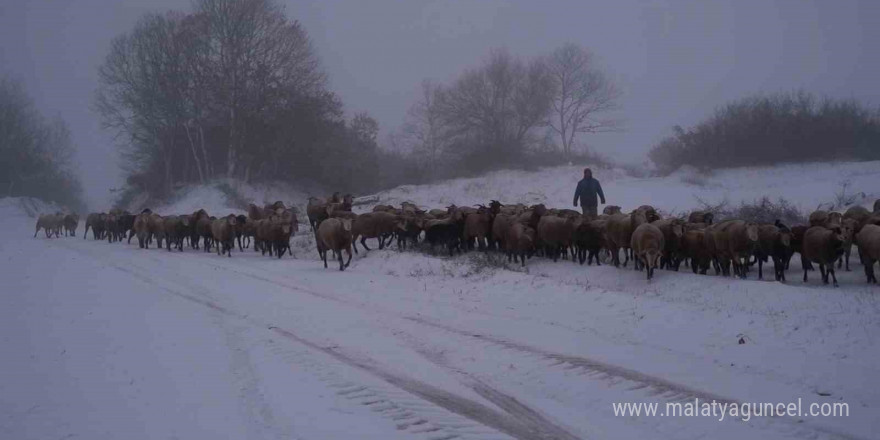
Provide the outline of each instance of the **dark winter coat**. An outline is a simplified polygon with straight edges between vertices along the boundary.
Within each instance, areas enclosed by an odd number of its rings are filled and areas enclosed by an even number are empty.
[[[577,206],[580,198],[581,206],[597,206],[597,193],[601,200],[601,204],[605,204],[605,197],[600,183],[594,178],[590,177],[591,178],[585,178],[579,181],[574,195],[574,205]]]

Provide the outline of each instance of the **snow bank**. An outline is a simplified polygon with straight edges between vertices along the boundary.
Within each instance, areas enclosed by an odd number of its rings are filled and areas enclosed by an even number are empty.
[[[222,215],[244,211],[249,203],[254,203],[260,206],[280,200],[284,202],[286,206],[296,206],[303,210],[309,196],[306,192],[283,183],[259,184],[255,185],[233,180],[223,180],[203,185],[191,185],[177,191],[171,201],[161,205],[149,207],[155,211],[163,214],[182,213],[191,213],[199,209],[205,209],[213,215]],[[139,211],[144,204],[142,200],[137,200],[127,207],[130,212]]]
[[[52,202],[47,202],[40,199],[29,197],[5,197],[0,199],[0,217],[5,218],[17,217],[36,218],[42,214],[60,212],[66,212],[67,210]]]
[[[718,170],[706,176],[693,169],[682,169],[666,177],[635,178],[630,176],[620,169],[594,169],[594,175],[602,183],[608,204],[620,205],[626,210],[647,203],[669,212],[688,211],[700,207],[700,200],[715,203],[725,200],[735,205],[756,200],[766,196],[772,199],[785,198],[803,211],[812,211],[820,204],[832,203],[846,181],[848,194],[864,193],[858,200],[867,205],[880,195],[880,161],[865,162],[814,163]],[[560,166],[531,172],[507,170],[490,173],[482,177],[451,180],[429,185],[406,185],[376,194],[378,204],[398,204],[403,201],[411,201],[426,207],[443,207],[450,204],[469,205],[497,199],[504,203],[541,203],[556,207],[570,206],[576,184],[582,175],[582,166]]]

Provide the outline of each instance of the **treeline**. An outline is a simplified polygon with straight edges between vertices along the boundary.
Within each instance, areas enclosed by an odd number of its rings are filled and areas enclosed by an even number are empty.
[[[2,76],[0,80],[0,186],[0,195],[12,197],[26,196],[54,202],[75,211],[82,211],[84,207],[82,199],[82,187],[72,167],[73,149],[69,129],[62,119],[45,117],[37,111],[32,100],[25,92],[21,83],[7,76]]]
[[[377,147],[378,123],[364,112],[346,121],[341,100],[327,88],[326,76],[305,30],[298,22],[288,20],[280,6],[268,0],[198,0],[192,11],[144,15],[132,31],[117,37],[99,71],[100,84],[96,94],[96,109],[101,114],[104,127],[113,130],[119,137],[130,188],[160,196],[169,194],[178,183],[203,182],[219,178],[233,178],[248,181],[282,180],[291,182],[309,180],[347,190],[376,181],[375,173],[383,154]]]
[[[197,0],[191,11],[146,14],[131,31],[116,38],[100,70],[95,106],[105,126],[119,136],[130,189],[166,196],[180,183],[204,182],[219,178],[259,181],[307,182],[356,193],[453,174],[453,170],[471,172],[529,162],[529,155],[554,150],[553,129],[562,141],[562,156],[571,157],[578,134],[612,128],[614,122],[597,117],[613,107],[618,92],[594,64],[588,51],[570,44],[547,56],[524,60],[503,51],[494,51],[482,66],[466,70],[452,85],[425,84],[423,99],[414,106],[405,128],[392,137],[393,148],[378,148],[379,125],[367,112],[346,119],[343,104],[337,95],[328,89],[327,78],[305,29],[296,21],[289,21],[282,8],[271,0]]]
[[[569,42],[548,54],[529,58],[518,57],[503,49],[493,50],[480,66],[467,69],[448,85],[427,81],[422,82],[420,97],[410,110],[406,122],[394,140],[411,152],[417,165],[424,168],[424,176],[447,176],[480,173],[491,169],[517,167],[527,164],[551,165],[585,156],[587,149],[577,151],[579,135],[617,129],[617,121],[606,116],[616,108],[619,91],[597,65],[589,50]]]
[[[708,119],[689,129],[676,126],[673,135],[662,140],[650,150],[649,157],[661,173],[667,174],[685,165],[706,169],[775,164],[779,163],[836,160],[880,160],[880,109],[871,109],[853,100],[819,99],[809,93],[797,92],[755,96],[733,102],[721,107]]]

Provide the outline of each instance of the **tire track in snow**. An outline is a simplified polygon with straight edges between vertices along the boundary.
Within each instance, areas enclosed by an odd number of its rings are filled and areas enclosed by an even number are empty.
[[[269,330],[284,338],[325,354],[346,365],[371,374],[398,388],[448,411],[520,440],[545,439],[575,440],[579,438],[542,417],[520,418],[518,413],[523,411],[524,405],[513,413],[501,412],[477,401],[460,396],[424,382],[395,373],[380,367],[378,363],[348,355],[337,349],[325,347],[299,336],[287,329],[263,323],[248,315],[219,305],[206,288],[193,284],[177,273],[172,273],[191,293],[187,293],[164,285],[136,270],[141,269],[148,274],[150,269],[129,261],[127,266],[123,266],[101,254],[62,244],[64,248],[77,252],[103,262],[108,266],[125,273],[145,283],[177,297],[208,308],[213,311]],[[429,433],[441,431],[441,427],[419,427],[423,424],[418,419],[415,423],[409,424],[407,428],[416,427],[414,432]],[[458,434],[451,435],[443,433],[436,440],[456,438]],[[352,392],[365,391],[367,387],[356,387]],[[353,397],[372,397],[373,394],[353,395]],[[366,403],[375,404],[381,401],[371,401]],[[331,294],[324,299],[332,299]],[[538,414],[530,409],[530,413]]]
[[[551,360],[551,368],[576,369],[582,370],[583,374],[575,376],[576,380],[597,380],[616,385],[620,383],[628,383],[628,390],[644,389],[647,396],[660,396],[670,401],[691,401],[695,398],[705,401],[713,401],[729,404],[741,404],[739,400],[664,379],[629,368],[585,357],[550,352],[539,348],[486,335],[465,331],[422,317],[410,316],[378,307],[364,302],[353,302],[337,295],[313,290],[252,273],[241,269],[219,266],[209,262],[204,264],[233,272],[243,276],[353,307],[365,308],[378,313],[392,316],[459,335],[467,338],[480,340],[504,348]],[[789,428],[794,427],[801,435],[813,437],[819,434],[832,438],[860,440],[859,437],[824,426],[816,426],[808,421],[785,416],[766,419],[784,423]],[[480,393],[472,383],[471,388]],[[259,267],[262,272],[272,273]],[[445,366],[433,361],[436,365]]]

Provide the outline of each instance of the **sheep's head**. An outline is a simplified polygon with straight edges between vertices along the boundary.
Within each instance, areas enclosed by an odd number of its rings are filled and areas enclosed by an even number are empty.
[[[231,226],[235,226],[237,222],[236,216],[233,214],[229,214],[226,218],[226,223]]]
[[[846,240],[845,239],[842,228],[839,226],[833,226],[829,228],[828,228],[831,232],[833,241],[837,243],[842,243]]]
[[[343,218],[344,219],[340,219],[340,221],[342,225],[343,230],[347,232],[351,232],[352,226],[352,221],[351,219]]]
[[[185,227],[188,227],[190,224],[190,217],[186,215],[179,216],[181,224]]]
[[[503,206],[499,201],[495,200],[491,200],[489,205],[491,213],[494,214],[498,214],[500,211],[502,206]]]
[[[671,225],[671,229],[674,236],[680,238],[684,233],[684,225],[680,222],[673,222]]]
[[[703,222],[709,225],[713,223],[714,218],[714,214],[710,212],[706,212],[703,216]]]
[[[746,234],[749,241],[754,242],[758,242],[758,228],[756,224],[750,222],[746,224]]]
[[[780,228],[779,242],[786,248],[790,247],[791,243],[791,233],[789,230]]]
[[[852,240],[855,234],[857,227],[857,222],[853,219],[845,219],[842,223],[842,232],[846,240]]]
[[[623,211],[621,211],[621,207],[616,205],[606,205],[603,210],[603,214],[610,215],[619,214]]]

